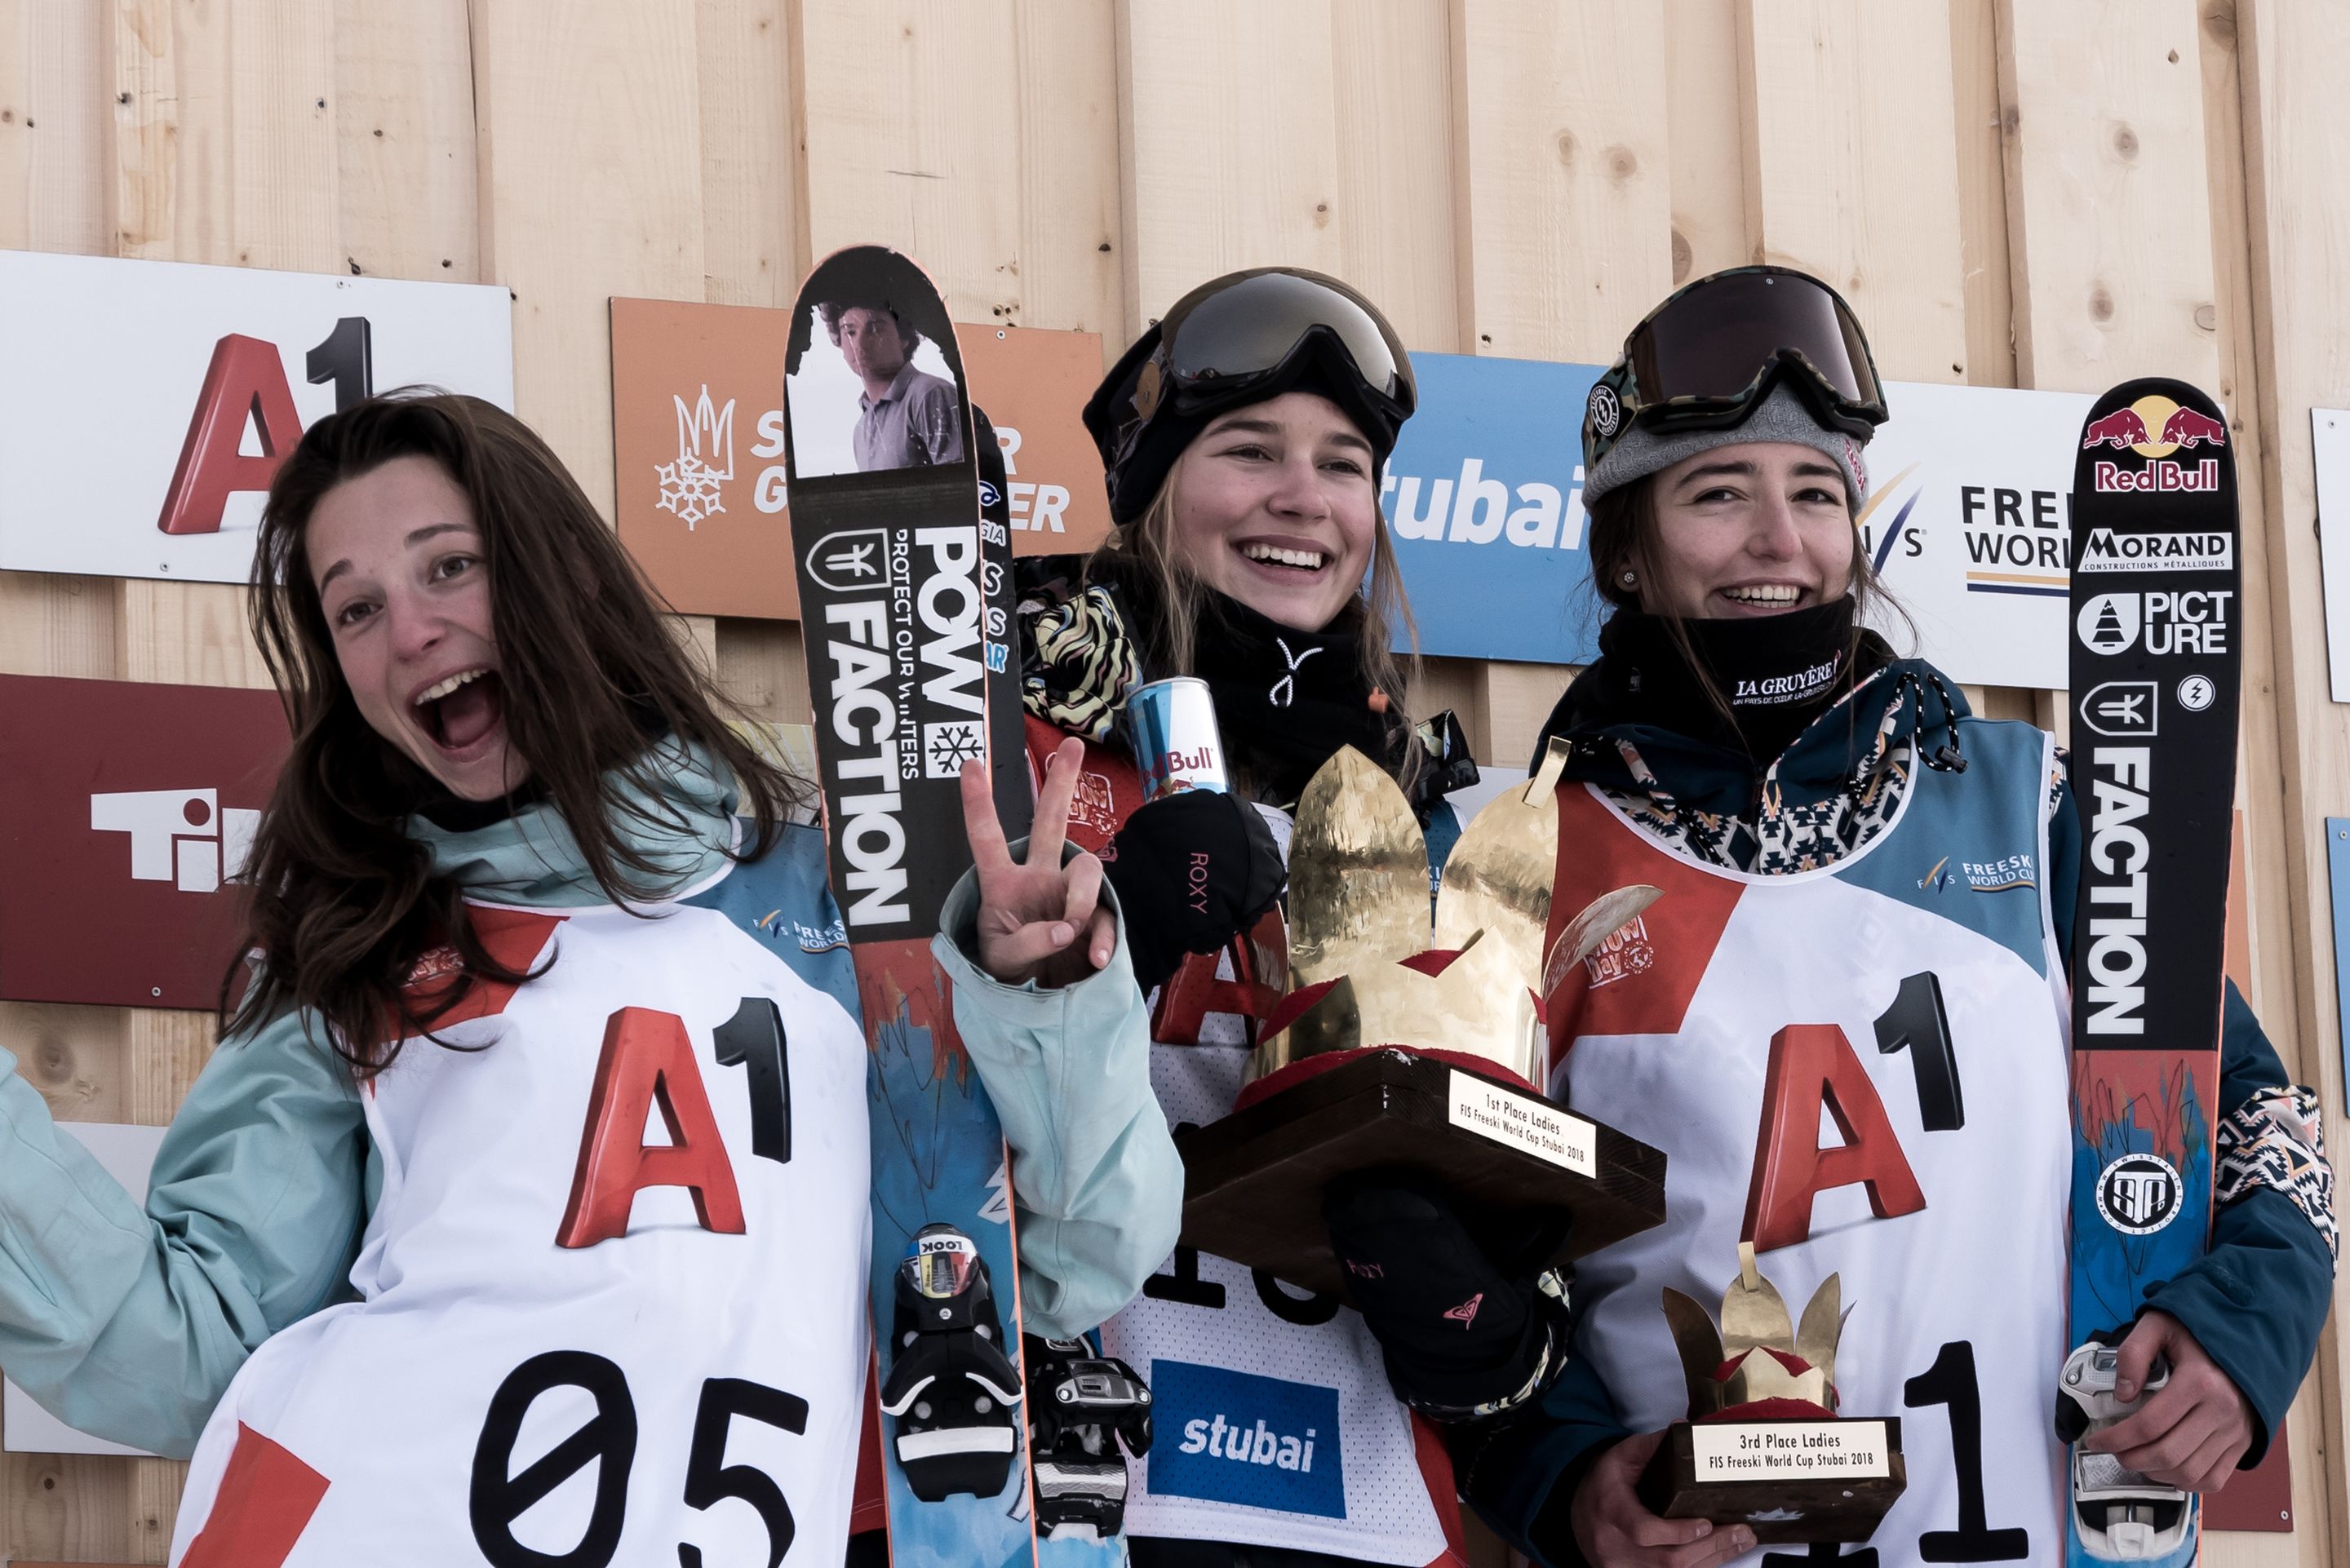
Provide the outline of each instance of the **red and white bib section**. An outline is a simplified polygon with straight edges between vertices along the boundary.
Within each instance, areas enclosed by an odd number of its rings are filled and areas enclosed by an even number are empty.
[[[189,1475],[172,1559],[188,1568],[294,1568],[536,1563],[758,1563],[798,1541],[795,1561],[838,1562],[845,1539],[865,1386],[868,1133],[863,1037],[838,1001],[795,975],[774,945],[716,908],[679,902],[650,912],[476,909],[481,927],[504,962],[547,971],[521,988],[479,986],[441,1035],[462,1051],[412,1040],[365,1094],[368,1126],[383,1165],[383,1186],[350,1278],[362,1300],[321,1311],[267,1341],[244,1366],[207,1427]]]
[[[1458,1509],[1442,1443],[1398,1401],[1386,1378],[1378,1345],[1357,1314],[1210,1254],[1180,1248],[1130,1303],[1100,1329],[1106,1350],[1137,1368],[1153,1389],[1156,1434],[1151,1453],[1133,1465],[1125,1525],[1127,1534],[1263,1544],[1413,1568],[1443,1561],[1457,1549]],[[1241,970],[1232,952],[1192,956],[1153,1000],[1152,1084],[1171,1127],[1207,1124],[1231,1112],[1251,1055],[1250,1016],[1268,1011],[1281,989]],[[1126,758],[1089,745],[1069,828],[1071,839],[1097,852],[1141,802],[1133,770]],[[1238,948],[1282,954],[1281,920],[1272,918]],[[1031,718],[1030,752],[1040,765],[1062,735]],[[1284,813],[1264,812],[1285,855],[1291,825]]]
[[[1797,1307],[1834,1272],[1847,1312],[1834,1372],[1843,1416],[1899,1417],[1908,1487],[1869,1542],[1881,1562],[2062,1562],[2062,1459],[2049,1416],[2064,1337],[2066,1202],[2071,1171],[2064,986],[2045,894],[2047,736],[2020,725],[1968,723],[1964,775],[1915,769],[1896,823],[1842,863],[1807,873],[1753,877],[1703,864],[1638,828],[1587,785],[1561,787],[1559,909],[1575,910],[1614,887],[1649,882],[1664,896],[1593,958],[1554,1038],[1568,1042],[1552,1085],[1581,1112],[1669,1152],[1667,1222],[1576,1262],[1576,1353],[1593,1359],[1633,1431],[1653,1430],[1688,1414],[1684,1376],[1659,1298],[1668,1285],[1712,1306],[1737,1272],[1740,1240],[1753,1240],[1762,1272]]]

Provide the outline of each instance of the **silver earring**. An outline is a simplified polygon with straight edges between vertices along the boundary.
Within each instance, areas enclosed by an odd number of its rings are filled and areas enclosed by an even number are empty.
[[[1622,587],[1627,589],[1635,587],[1638,582],[1638,576],[1636,571],[1627,568],[1620,574],[1619,580]]]

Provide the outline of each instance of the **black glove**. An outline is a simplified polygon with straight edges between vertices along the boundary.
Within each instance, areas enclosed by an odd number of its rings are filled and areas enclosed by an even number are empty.
[[[1122,905],[1132,966],[1139,984],[1146,994],[1170,978],[1187,953],[1216,953],[1273,906],[1286,877],[1277,845],[1262,813],[1243,798],[1222,793],[1191,789],[1144,805],[1130,816],[1113,839],[1114,855],[1105,857],[1107,875]]]
[[[1473,1236],[1441,1189],[1416,1175],[1374,1173],[1331,1187],[1325,1199],[1325,1219],[1355,1302],[1383,1351],[1388,1376],[1399,1397],[1433,1417],[1454,1419],[1514,1407],[1541,1395],[1562,1366],[1566,1342],[1565,1285],[1544,1263],[1564,1238],[1565,1216],[1536,1221],[1494,1221],[1490,1237]]]

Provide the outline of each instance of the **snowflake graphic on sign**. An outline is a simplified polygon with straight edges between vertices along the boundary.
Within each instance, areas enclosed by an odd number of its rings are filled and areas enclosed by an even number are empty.
[[[700,520],[724,511],[721,484],[733,477],[732,426],[736,403],[731,398],[722,410],[714,410],[707,384],[702,385],[697,403],[691,408],[674,393],[680,452],[676,462],[655,465],[660,489],[657,505],[678,515],[691,530]]]
[[[934,780],[956,778],[965,762],[985,762],[984,729],[982,720],[940,721],[924,725],[924,777]]]

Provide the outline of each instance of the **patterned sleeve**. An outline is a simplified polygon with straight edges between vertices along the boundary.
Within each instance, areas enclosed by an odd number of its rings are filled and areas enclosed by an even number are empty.
[[[2339,1259],[2339,1234],[2333,1204],[2334,1176],[2324,1151],[2318,1103],[2310,1089],[2281,1085],[2258,1092],[2220,1122],[2218,1127],[2216,1202],[2224,1205],[2241,1199],[2256,1188],[2274,1188],[2290,1200],[2324,1239],[2331,1254]]]

